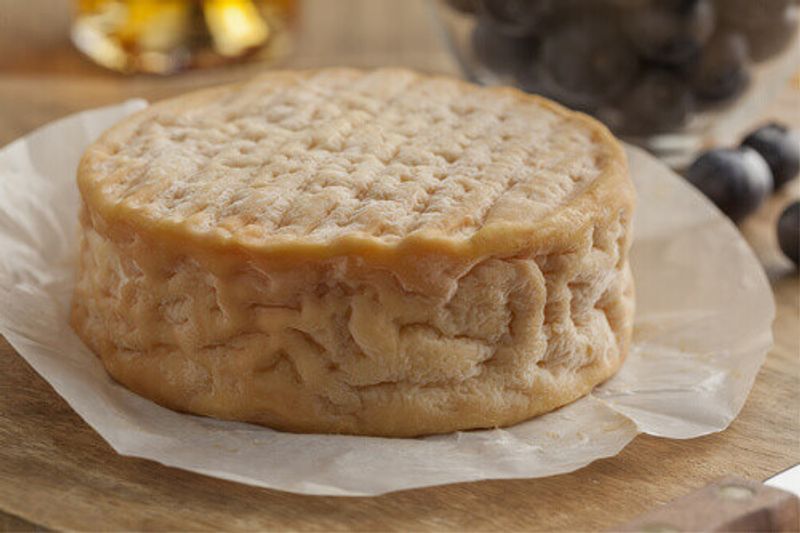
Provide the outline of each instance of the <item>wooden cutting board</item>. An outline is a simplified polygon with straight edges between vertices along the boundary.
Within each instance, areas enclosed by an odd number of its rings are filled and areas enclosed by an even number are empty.
[[[617,457],[597,462],[577,472],[546,479],[477,482],[396,493],[374,498],[309,497],[249,487],[178,470],[147,461],[119,456],[71,410],[2,338],[0,345],[0,528],[16,530],[37,527],[57,529],[117,529],[488,530],[557,529],[582,530],[612,527],[729,473],[759,480],[800,461],[800,283],[788,263],[776,249],[774,223],[781,207],[800,193],[797,180],[742,227],[768,271],[776,297],[775,345],[740,416],[725,433],[684,441],[639,437]],[[69,13],[65,0],[3,1],[0,18],[0,144],[4,144],[46,122],[74,111],[137,96],[155,100],[193,88],[250,75],[257,67],[197,73],[171,78],[140,77],[122,78],[84,63],[66,42]],[[456,67],[436,37],[424,0],[307,0],[303,18],[304,38],[290,66],[402,64],[426,70],[456,73]],[[800,86],[794,84],[765,113],[800,127]],[[347,32],[328,23],[346,12]]]

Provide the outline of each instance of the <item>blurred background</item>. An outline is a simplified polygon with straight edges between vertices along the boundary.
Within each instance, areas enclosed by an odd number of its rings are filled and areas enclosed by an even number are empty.
[[[788,79],[800,69],[800,8],[794,0],[198,0],[5,0],[0,6],[0,106],[15,106],[24,100],[35,104],[23,118],[25,126],[37,124],[36,110],[54,97],[66,111],[116,101],[132,95],[155,99],[191,88],[243,78],[267,67],[359,66],[404,65],[423,70],[460,75],[483,84],[508,84],[561,101],[566,105],[595,115],[625,139],[648,148],[674,166],[685,165],[698,149],[719,143],[750,124],[755,116],[783,92]],[[42,84],[32,89],[9,81],[12,76],[42,76]]]
[[[599,118],[625,140],[643,146],[684,175],[742,228],[766,265],[777,264],[777,271],[784,272],[788,263],[776,243],[775,226],[784,208],[798,196],[800,105],[800,0],[0,0],[0,145],[67,113],[138,97],[153,101],[203,87],[247,78],[267,69],[336,66],[372,67],[394,65],[459,76],[484,84],[506,84],[544,95]],[[800,207],[795,207],[784,225],[784,241],[796,252],[796,220]]]
[[[685,165],[698,149],[719,142],[730,132],[746,125],[781,89],[800,64],[800,42],[798,36],[800,5],[793,0],[438,0],[438,18],[465,76],[480,83],[515,85],[527,91],[540,94],[597,117],[620,136],[655,153],[674,166]]]

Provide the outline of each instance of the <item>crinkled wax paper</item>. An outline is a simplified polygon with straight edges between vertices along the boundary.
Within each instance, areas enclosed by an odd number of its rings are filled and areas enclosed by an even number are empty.
[[[333,495],[376,495],[390,491],[470,480],[550,476],[575,470],[599,458],[614,456],[639,433],[684,439],[724,430],[740,410],[771,344],[771,323],[775,312],[771,291],[760,265],[733,225],[687,184],[654,159],[637,149],[628,148],[631,169],[639,194],[632,259],[638,297],[634,350],[618,375],[586,397],[560,410],[508,428],[407,439],[290,434],[241,423],[220,421],[173,412],[131,393],[110,379],[99,362],[71,330],[67,321],[76,260],[78,192],[75,183],[75,168],[83,149],[111,124],[146,105],[144,101],[130,101],[120,105],[84,112],[46,126],[0,150],[0,331],[30,365],[120,454],[141,457],[200,473],[259,486],[306,494]]]

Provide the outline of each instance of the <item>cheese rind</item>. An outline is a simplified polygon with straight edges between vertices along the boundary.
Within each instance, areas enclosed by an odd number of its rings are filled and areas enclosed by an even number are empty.
[[[144,396],[175,409],[295,431],[407,436],[510,424],[553,409],[582,396],[615,372],[627,353],[632,328],[633,288],[628,262],[633,194],[621,148],[604,128],[587,117],[510,89],[481,89],[462,82],[391,69],[368,72],[336,69],[295,73],[271,73],[246,84],[200,92],[153,106],[112,129],[87,151],[77,175],[83,199],[81,264],[73,304],[72,324],[115,379]]]

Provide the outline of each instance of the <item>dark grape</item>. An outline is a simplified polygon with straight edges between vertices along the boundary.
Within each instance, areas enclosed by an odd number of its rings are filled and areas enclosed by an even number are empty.
[[[498,32],[495,27],[479,21],[473,32],[472,41],[475,54],[479,61],[492,70],[501,74],[513,73],[529,65],[537,45],[536,40],[530,37],[514,37]]]
[[[728,31],[740,33],[748,40],[750,55],[753,60],[760,61],[773,56],[785,49],[792,41],[794,35],[797,30],[800,17],[800,7],[797,0],[716,0],[715,4],[721,26]]]
[[[759,152],[769,166],[772,174],[775,190],[779,189],[786,183],[796,177],[800,171],[800,136],[785,126],[775,123],[770,123],[754,131],[745,138],[742,144],[750,147]]]
[[[669,70],[661,69],[649,69],[635,83],[629,92],[622,96],[619,104],[623,117],[622,131],[627,134],[639,135],[666,132],[678,128],[684,124],[693,108],[694,102],[689,86],[682,78]]]
[[[698,57],[702,48],[712,35],[715,26],[714,5],[708,0],[688,0],[654,1],[640,2],[624,10],[623,21],[623,28],[633,44],[644,58],[664,65],[677,66],[689,63]]]
[[[527,77],[523,76],[520,81],[524,87],[542,92],[568,106],[584,110],[592,110],[621,93],[636,76],[639,66],[635,53],[627,44],[612,23],[601,18],[584,16],[562,22],[545,35],[538,64],[530,67]]]
[[[746,146],[733,149],[717,149],[708,151],[699,156],[686,171],[686,179],[702,192],[722,211],[736,223],[755,211],[763,202],[772,190],[772,182],[767,164],[757,152]]]
[[[800,263],[800,201],[795,201],[784,210],[779,219],[777,227],[777,233],[779,245],[783,253],[794,262],[797,267]]]
[[[692,82],[695,94],[702,100],[706,102],[718,102],[728,100],[739,94],[748,85],[750,78],[748,67],[749,58],[747,41],[740,34],[732,33],[720,33],[715,35],[703,50],[694,72]]]

